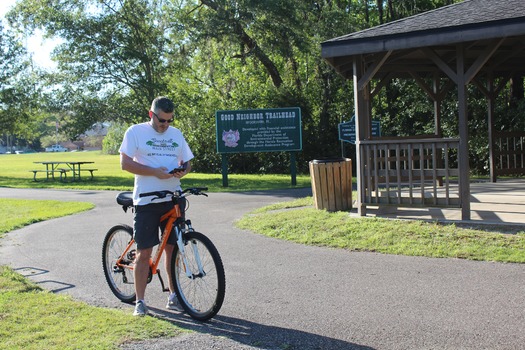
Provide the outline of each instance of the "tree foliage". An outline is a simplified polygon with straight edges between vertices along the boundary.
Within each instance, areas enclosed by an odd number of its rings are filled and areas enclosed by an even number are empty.
[[[193,165],[199,171],[217,172],[221,167],[221,158],[216,152],[215,111],[220,110],[267,108],[298,106],[302,109],[303,149],[297,156],[299,169],[304,172],[310,159],[340,155],[341,149],[337,131],[338,123],[348,120],[354,112],[352,82],[342,78],[321,58],[320,45],[325,40],[457,2],[452,0],[371,1],[367,0],[141,0],[20,0],[9,16],[11,25],[22,33],[40,29],[48,36],[62,39],[52,55],[59,67],[54,72],[37,72],[39,77],[32,77],[35,88],[33,100],[39,103],[31,112],[44,121],[60,120],[62,132],[73,139],[97,122],[112,122],[115,126],[115,132],[106,146],[109,152],[114,152],[121,125],[146,120],[149,106],[154,96],[167,95],[176,102],[176,126],[182,129],[196,156]],[[391,136],[433,132],[432,104],[415,84],[405,81],[396,81],[374,100],[373,113],[381,119],[382,130]],[[246,153],[229,155],[230,172],[288,172],[289,155],[285,153]],[[457,134],[452,99],[451,105],[443,105],[443,126],[445,134]],[[480,139],[475,153],[482,164],[483,146]],[[472,117],[471,127],[483,126],[482,118]]]
[[[20,123],[27,115],[29,105],[28,101],[24,98],[25,93],[31,93],[24,88],[24,72],[28,63],[24,61],[25,51],[21,43],[9,29],[4,27],[3,21],[0,21],[0,122],[3,136],[2,141],[8,148],[12,146],[13,137],[17,136],[21,130]]]
[[[59,75],[55,79],[54,99],[49,107],[72,111],[76,116],[71,128],[71,132],[84,130],[95,122],[103,119],[120,120],[137,120],[145,116],[152,99],[161,91],[167,90],[165,84],[167,64],[165,57],[170,49],[167,38],[170,28],[161,9],[162,3],[157,1],[133,0],[122,1],[116,0],[99,1],[81,0],[27,0],[19,2],[10,19],[26,30],[43,29],[49,37],[57,37],[62,39],[62,43],[54,50],[53,58],[58,64]]]

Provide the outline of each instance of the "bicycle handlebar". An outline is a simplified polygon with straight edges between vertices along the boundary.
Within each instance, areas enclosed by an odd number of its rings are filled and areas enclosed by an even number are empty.
[[[191,187],[193,188],[188,188],[181,191],[180,190],[174,191],[166,190],[143,193],[139,194],[139,197],[156,196],[153,200],[157,199],[164,198],[169,195],[176,198],[183,197],[184,194],[189,193],[193,195],[203,195],[207,197],[208,195],[202,191],[206,191],[209,189],[206,187]]]

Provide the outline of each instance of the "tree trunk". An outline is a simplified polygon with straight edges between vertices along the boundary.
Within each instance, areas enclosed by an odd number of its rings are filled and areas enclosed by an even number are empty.
[[[521,100],[525,97],[524,84],[524,77],[521,75],[513,75],[510,81],[511,95],[513,101]]]
[[[258,45],[256,41],[251,38],[245,31],[239,21],[235,20],[233,17],[227,16],[226,11],[222,8],[216,2],[208,0],[201,0],[201,3],[213,10],[223,17],[224,19],[229,21],[234,33],[238,38],[249,50],[263,65],[270,76],[275,87],[280,87],[283,82],[279,72],[277,68],[273,62]]]
[[[380,24],[384,24],[383,9],[383,1],[381,0],[377,0],[377,5],[379,18],[379,22]]]

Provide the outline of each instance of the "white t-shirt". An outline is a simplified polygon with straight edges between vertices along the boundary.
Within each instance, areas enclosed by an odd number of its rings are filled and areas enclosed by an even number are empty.
[[[194,157],[192,152],[183,136],[182,132],[178,129],[170,126],[164,133],[159,133],[147,122],[129,127],[125,134],[119,151],[132,158],[138,163],[155,168],[163,166],[170,170],[179,166],[180,159],[185,162],[190,161]],[[138,194],[154,191],[169,190],[171,191],[180,190],[180,179],[172,176],[168,179],[160,179],[154,176],[135,175],[135,181],[133,195],[134,201],[134,205],[143,205],[150,204],[153,197],[146,197],[140,198]],[[154,200],[154,204],[163,201],[170,200],[170,198]]]

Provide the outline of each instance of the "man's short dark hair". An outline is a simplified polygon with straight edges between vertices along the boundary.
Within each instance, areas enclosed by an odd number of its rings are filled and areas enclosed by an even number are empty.
[[[152,111],[157,114],[158,114],[159,110],[160,110],[166,113],[171,113],[173,112],[175,107],[173,101],[169,99],[170,98],[163,96],[161,96],[154,99],[151,106],[151,111]]]

